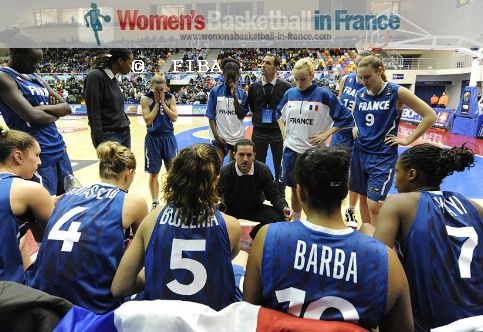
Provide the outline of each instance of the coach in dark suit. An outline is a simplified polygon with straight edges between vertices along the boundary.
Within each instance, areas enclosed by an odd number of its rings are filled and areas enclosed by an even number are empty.
[[[224,212],[237,218],[260,222],[260,225],[255,228],[250,234],[253,238],[261,225],[272,222],[282,221],[290,217],[290,210],[286,201],[275,185],[273,179],[270,169],[263,163],[255,160],[255,151],[253,142],[248,139],[241,139],[234,145],[234,158],[236,159],[224,167],[221,171],[218,187],[219,193],[226,208]],[[272,205],[263,204],[266,198]]]
[[[254,83],[249,86],[248,95],[248,105],[253,115],[252,120],[254,129],[252,139],[257,151],[255,160],[265,163],[269,145],[272,152],[276,183],[279,184],[279,189],[284,195],[284,188],[279,181],[281,172],[281,163],[283,148],[283,137],[279,126],[275,118],[275,110],[282,98],[284,94],[291,86],[288,82],[276,77],[277,70],[280,65],[280,59],[277,55],[268,54],[263,58],[262,71],[263,75],[261,80]]]

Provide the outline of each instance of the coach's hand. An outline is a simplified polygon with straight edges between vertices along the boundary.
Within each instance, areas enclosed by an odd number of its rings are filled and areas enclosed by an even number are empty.
[[[292,220],[291,219],[293,214],[291,209],[288,207],[284,207],[283,209],[283,213],[286,221]]]

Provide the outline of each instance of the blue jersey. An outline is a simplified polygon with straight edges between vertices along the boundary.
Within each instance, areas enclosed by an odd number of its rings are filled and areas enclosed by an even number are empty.
[[[338,231],[315,225],[305,221],[299,221],[291,223],[277,223],[268,225],[263,251],[261,274],[262,290],[262,305],[279,311],[286,312],[299,317],[314,319],[344,321],[354,323],[366,328],[374,328],[380,323],[385,311],[388,287],[388,264],[387,247],[377,240],[350,229],[346,229]]]
[[[397,135],[398,126],[400,118],[400,113],[397,109],[397,102],[399,85],[394,83],[388,82],[381,92],[374,96],[370,95],[365,87],[359,90],[356,95],[356,102],[353,114],[356,124],[359,130],[359,136],[355,141],[355,147],[367,153],[378,154],[397,154],[397,145],[390,147],[384,143],[385,136],[390,134]]]
[[[174,132],[174,128],[173,123],[163,109],[162,105],[159,105],[159,111],[151,125],[147,125],[147,132],[150,134],[168,134]],[[151,91],[146,94],[150,106],[150,111],[153,111],[155,104],[154,93],[155,92]],[[173,95],[169,93],[165,93],[165,103],[169,106],[171,99]]]
[[[356,73],[350,73],[345,76],[345,80],[342,92],[339,98],[344,105],[352,111],[354,109],[356,96],[357,91],[364,87],[364,85],[360,83],[357,79]]]
[[[14,216],[11,209],[10,198],[10,192],[13,179],[18,176],[8,173],[0,173],[0,204],[0,280],[5,281],[14,281],[20,283],[25,283],[25,276],[21,253],[19,247],[19,240],[20,238],[26,230],[26,223],[24,223]]]
[[[356,73],[351,73],[346,75],[342,92],[339,98],[343,105],[346,107],[352,112],[354,108],[355,104],[356,92],[365,86],[358,82]],[[331,139],[331,146],[343,145],[344,146],[352,147],[354,139],[353,140],[352,128],[346,128],[348,129],[343,129],[334,134]]]
[[[40,158],[42,162],[42,167],[53,165],[62,158],[65,147],[65,143],[54,122],[46,125],[34,125],[29,123],[23,119],[10,107],[0,100],[0,111],[5,121],[9,128],[26,132],[34,136],[40,146],[41,150]],[[33,107],[41,105],[49,104],[49,92],[37,74],[31,74],[27,76],[23,75],[8,67],[0,67],[0,71],[8,75],[13,78],[22,94]]]
[[[230,241],[224,219],[219,211],[209,220],[197,225],[195,219],[188,225],[181,223],[179,210],[171,204],[167,204],[161,211],[155,225],[146,251],[145,262],[145,279],[144,300],[162,299],[191,301],[207,305],[216,310],[220,310],[235,301],[235,282],[231,259]]]
[[[400,253],[403,265],[407,275],[410,288],[415,322],[427,329],[445,325],[457,320],[472,316],[483,315],[483,243],[483,222],[474,206],[464,197],[460,194],[452,192],[421,192],[416,214],[411,228],[407,236],[400,245]]]
[[[106,312],[115,308],[120,303],[113,299],[110,289],[113,278],[125,249],[122,219],[122,214],[125,192],[118,188],[107,184],[95,184],[90,186],[69,191],[57,204],[46,228],[43,240],[31,277],[29,286],[39,289],[48,293],[68,300],[77,305],[98,313]]]

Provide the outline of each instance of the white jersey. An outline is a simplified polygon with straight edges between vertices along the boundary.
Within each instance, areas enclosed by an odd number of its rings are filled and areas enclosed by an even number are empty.
[[[340,102],[336,96],[328,90],[317,86],[314,84],[306,90],[301,91],[297,88],[292,88],[286,91],[282,100],[277,108],[277,117],[281,119],[285,122],[286,130],[286,134],[284,146],[298,153],[302,153],[314,146],[309,142],[309,138],[313,136],[327,131],[333,126],[339,128],[347,127],[352,125],[352,117],[350,111],[344,106]]]
[[[245,127],[243,123],[243,119],[239,119],[235,111],[234,100],[233,96],[228,96],[228,87],[224,84],[217,86],[211,90],[209,96],[206,116],[210,119],[215,119],[220,134],[228,144],[233,145],[239,140],[245,138]],[[247,95],[242,89],[237,87],[236,94],[241,106],[244,116],[248,112],[247,99]],[[214,135],[210,126],[209,131],[209,138],[214,141]]]

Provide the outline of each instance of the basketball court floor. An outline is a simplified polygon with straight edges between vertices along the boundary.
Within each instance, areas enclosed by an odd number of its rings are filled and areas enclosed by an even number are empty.
[[[476,160],[476,166],[465,172],[453,174],[443,182],[442,189],[456,191],[483,204],[483,187],[482,183],[483,175],[483,140],[456,135],[437,129],[432,129],[425,133],[422,138],[418,140],[416,144],[427,142],[443,146],[459,146],[466,142],[477,155]],[[63,136],[68,148],[68,153],[71,159],[76,177],[84,186],[99,181],[97,156],[91,142],[89,129],[86,116],[68,116],[57,121],[57,125]],[[137,168],[135,178],[131,187],[130,192],[143,197],[150,207],[151,200],[148,188],[148,174],[144,172],[144,140],[146,129],[142,116],[130,116],[132,141],[132,148],[137,161]],[[175,124],[175,131],[179,150],[195,143],[208,142],[208,119],[202,116],[180,116]],[[414,126],[401,122],[399,129],[399,135],[407,135],[413,130]],[[247,129],[247,137],[251,136],[252,129],[250,117],[245,122]],[[266,163],[273,169],[270,151]],[[290,197],[290,190],[286,189],[286,195],[288,202]],[[162,167],[161,179],[165,173],[164,166]],[[396,193],[394,186],[390,193]],[[402,147],[400,153],[406,148]],[[343,210],[347,207],[344,203]]]

